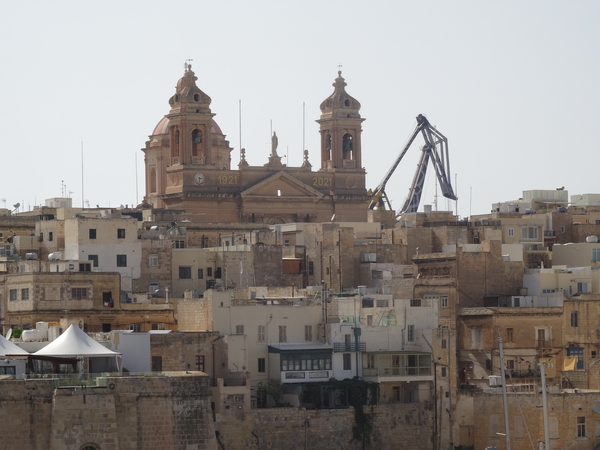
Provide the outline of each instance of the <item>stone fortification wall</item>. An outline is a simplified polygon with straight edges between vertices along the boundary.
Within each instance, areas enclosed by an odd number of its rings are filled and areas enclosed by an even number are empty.
[[[68,387],[56,389],[51,379],[0,381],[0,440],[2,448],[16,448],[34,450],[78,450],[87,445],[104,450],[164,449],[183,450],[217,449],[210,405],[210,389],[206,375],[178,373],[174,376],[156,377],[107,377],[107,387]]]
[[[363,441],[353,439],[353,429],[355,425],[353,408],[332,410],[307,410],[300,408],[284,408],[256,409],[244,416],[236,415],[234,410],[231,414],[222,414],[215,425],[221,450],[262,450],[271,449],[300,450],[358,450],[362,449],[391,450],[425,450],[433,448],[432,437],[433,412],[426,402],[412,404],[384,404],[365,408],[365,412],[372,417],[372,429],[369,440],[363,448]]]

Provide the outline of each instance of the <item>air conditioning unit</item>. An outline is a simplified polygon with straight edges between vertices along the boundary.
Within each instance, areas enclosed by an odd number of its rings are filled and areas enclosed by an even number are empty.
[[[502,386],[502,377],[500,376],[489,375],[489,386]]]

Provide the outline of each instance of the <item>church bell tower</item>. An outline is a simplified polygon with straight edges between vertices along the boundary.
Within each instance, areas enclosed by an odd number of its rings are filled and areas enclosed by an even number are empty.
[[[345,89],[346,83],[340,70],[334,84],[334,92],[320,104],[321,114],[319,121],[321,138],[321,171],[335,172],[340,171],[359,171],[365,173],[362,167],[361,142],[361,124],[365,119],[361,118],[359,111],[361,106],[359,102],[348,94]]]

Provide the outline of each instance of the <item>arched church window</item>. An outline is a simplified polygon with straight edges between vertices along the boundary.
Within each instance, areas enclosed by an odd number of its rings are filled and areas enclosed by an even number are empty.
[[[157,190],[157,173],[155,168],[153,166],[150,171],[150,192],[156,192]]]
[[[194,94],[194,101],[198,102],[199,100],[199,94]]]
[[[192,132],[192,156],[196,156],[198,155],[198,151],[202,142],[202,131],[195,128]]]
[[[177,127],[175,127],[173,134],[173,141],[172,156],[174,157],[179,156],[179,141],[180,135],[179,131]]]
[[[354,159],[353,158],[353,139],[352,135],[347,133],[343,137],[342,141],[343,159],[350,160]]]
[[[344,105],[347,107],[351,106],[350,105],[350,103],[349,99],[347,99],[344,101]]]

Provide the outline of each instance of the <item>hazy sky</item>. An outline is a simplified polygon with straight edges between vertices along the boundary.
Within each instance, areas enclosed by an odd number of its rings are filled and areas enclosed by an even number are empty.
[[[184,61],[190,57],[200,88],[212,98],[211,111],[232,145],[232,167],[238,167],[240,142],[238,104],[242,102],[242,146],[251,165],[265,164],[269,155],[271,123],[279,138],[279,155],[287,155],[291,166],[302,164],[303,102],[306,110],[305,145],[314,168],[319,166],[318,106],[329,95],[340,64],[349,94],[361,102],[363,159],[368,187],[375,187],[400,153],[421,112],[448,138],[453,183],[457,177],[458,213],[463,216],[490,212],[492,202],[519,199],[523,190],[565,187],[570,195],[600,192],[599,178],[594,167],[598,151],[597,129],[600,122],[600,2],[596,1],[344,1],[106,1],[5,1],[0,4],[0,126],[3,134],[0,185],[0,208],[22,202],[27,210],[49,198],[69,194],[77,207],[86,199],[92,207],[140,203],[145,191],[142,147],[158,121],[169,111],[168,100],[183,72]],[[386,190],[396,209],[400,207],[411,183],[419,153],[419,139],[394,174]],[[435,187],[431,168],[421,204],[433,204]],[[84,198],[82,194],[81,141],[84,148]],[[447,201],[440,196],[438,209],[449,209]]]

